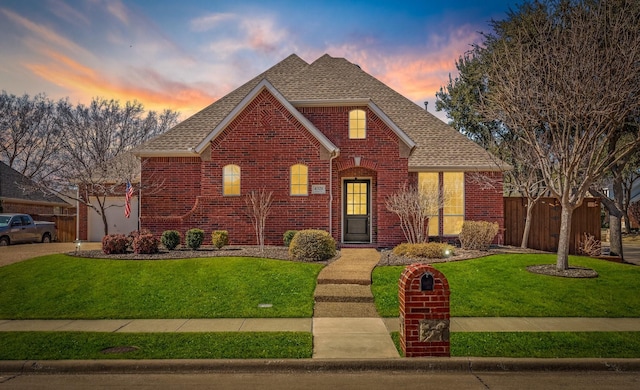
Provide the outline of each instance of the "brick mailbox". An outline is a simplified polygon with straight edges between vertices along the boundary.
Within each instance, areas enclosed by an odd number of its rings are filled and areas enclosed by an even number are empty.
[[[399,280],[400,328],[402,349],[406,357],[424,357],[429,356],[450,357],[450,350],[449,330],[450,326],[450,291],[448,282],[444,275],[430,265],[424,264],[413,264],[405,268]]]

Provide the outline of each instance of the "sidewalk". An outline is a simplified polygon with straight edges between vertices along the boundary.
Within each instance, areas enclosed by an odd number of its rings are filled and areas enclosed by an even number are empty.
[[[254,318],[244,319],[237,319],[142,319],[102,320],[0,320],[0,332],[31,331],[135,333],[167,332],[172,333],[205,332],[313,332],[316,327],[321,326],[335,334],[335,329],[340,328],[339,324],[346,320],[350,325],[349,331],[356,334],[388,333],[399,331],[399,318]],[[640,332],[640,318],[628,318],[536,317],[452,317],[451,322],[451,332]],[[382,329],[374,325],[373,320],[380,320],[384,325]]]

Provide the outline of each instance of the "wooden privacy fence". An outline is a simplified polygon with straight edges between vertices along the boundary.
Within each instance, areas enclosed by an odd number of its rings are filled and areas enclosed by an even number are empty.
[[[32,218],[37,221],[47,221],[56,223],[57,235],[57,242],[72,242],[76,240],[76,215],[44,215],[32,214]]]
[[[543,198],[533,207],[531,227],[528,243],[529,248],[552,252],[556,252],[558,248],[558,242],[561,220],[561,208],[558,202],[553,198]],[[576,254],[580,243],[584,238],[585,233],[594,236],[596,240],[601,240],[600,200],[596,198],[586,198],[581,206],[573,212],[570,239],[570,254]],[[525,224],[527,199],[519,197],[504,197],[504,206],[505,225],[504,240],[505,245],[520,246]]]

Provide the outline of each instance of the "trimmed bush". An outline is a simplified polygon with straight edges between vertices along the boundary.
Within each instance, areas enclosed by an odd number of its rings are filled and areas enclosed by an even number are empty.
[[[212,243],[215,248],[220,249],[225,246],[229,245],[229,242],[228,231],[224,230],[217,230],[212,232]]]
[[[150,230],[146,229],[143,229],[138,231],[138,230],[130,232],[127,237],[127,248],[131,250],[134,250],[134,240],[141,235],[147,235],[152,234]]]
[[[479,221],[464,221],[459,238],[462,249],[475,250],[480,250],[484,251],[488,250],[495,237],[499,230],[499,226],[497,222]]]
[[[139,234],[133,241],[133,249],[134,253],[141,254],[154,254],[159,252],[159,240],[151,234]]]
[[[393,249],[393,253],[399,256],[422,258],[446,258],[455,254],[455,248],[447,243],[428,242],[430,243],[424,243],[412,244],[404,243],[397,246]]]
[[[175,230],[167,230],[162,233],[161,240],[163,246],[168,250],[172,250],[176,248],[180,243],[181,237],[179,232]]]
[[[103,237],[102,242],[102,249],[105,254],[122,254],[126,253],[128,245],[128,241],[127,237],[122,234],[111,234]]]
[[[302,261],[323,261],[332,258],[336,253],[336,245],[335,241],[328,232],[321,230],[308,229],[299,231],[294,235],[289,247],[289,254],[292,259]]]
[[[185,239],[186,245],[189,249],[196,250],[201,246],[204,241],[204,231],[200,229],[195,228],[187,231]]]
[[[295,235],[298,231],[296,230],[287,230],[283,235],[283,242],[286,247],[289,247],[292,240]]]

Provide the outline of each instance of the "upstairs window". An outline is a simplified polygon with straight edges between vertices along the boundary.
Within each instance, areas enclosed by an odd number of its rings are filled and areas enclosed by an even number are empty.
[[[231,164],[232,165],[226,165],[223,169],[223,196],[240,196],[240,179],[241,171],[239,166]]]
[[[292,166],[291,165],[290,176],[290,194],[293,196],[304,196],[308,195],[308,167],[302,164],[297,164]]]
[[[366,113],[364,110],[356,109],[349,112],[349,139],[366,139]]]

